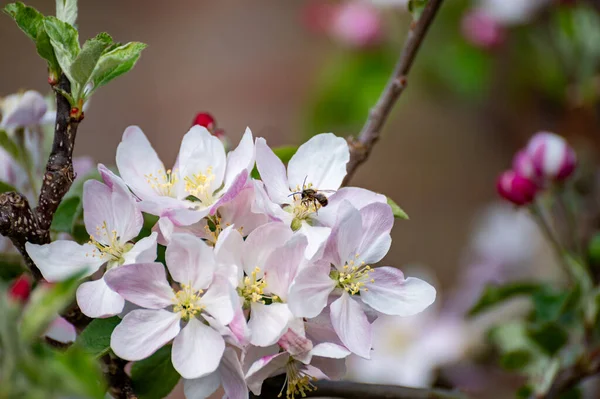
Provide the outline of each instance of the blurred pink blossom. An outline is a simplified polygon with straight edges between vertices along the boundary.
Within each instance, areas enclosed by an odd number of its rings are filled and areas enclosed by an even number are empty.
[[[474,9],[467,12],[463,17],[461,23],[461,28],[463,36],[471,43],[477,47],[486,48],[486,49],[496,47],[503,43],[505,39],[505,32],[503,27],[498,22],[483,11],[478,9]]]
[[[333,37],[345,44],[354,47],[365,47],[373,45],[379,42],[382,36],[382,22],[381,17],[377,9],[371,4],[359,1],[352,1],[350,2],[345,2],[339,5],[333,15],[330,32]]]

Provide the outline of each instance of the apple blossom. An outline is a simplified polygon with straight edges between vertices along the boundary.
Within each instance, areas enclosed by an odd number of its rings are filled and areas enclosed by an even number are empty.
[[[188,234],[174,234],[166,253],[166,263],[173,280],[179,283],[179,290],[174,290],[169,284],[164,267],[161,263],[136,264],[123,266],[106,277],[107,284],[126,299],[142,308],[133,310],[127,314],[113,332],[111,338],[111,348],[121,358],[134,361],[146,358],[173,339],[172,362],[174,367],[185,379],[193,379],[205,376],[215,371],[219,365],[225,349],[225,341],[217,330],[206,324],[213,318],[221,325],[227,325],[233,318],[237,296],[234,289],[224,277],[214,275],[216,263],[212,249],[200,239]]]
[[[85,282],[77,289],[77,301],[83,313],[91,317],[106,317],[120,313],[124,305],[124,299],[106,285],[105,279],[117,266],[138,262],[152,262],[156,257],[156,233],[141,239],[135,243],[130,242],[139,234],[143,224],[143,218],[134,199],[124,186],[115,183],[111,187],[95,180],[89,180],[84,183],[83,200],[85,228],[90,235],[90,241],[83,245],[67,240],[59,240],[43,245],[27,243],[26,250],[46,280],[53,282],[63,280],[81,271],[90,276],[104,264],[108,264],[104,277],[94,281]],[[99,171],[106,173],[105,169],[101,164]]]
[[[300,147],[288,163],[287,175],[284,165],[268,146],[263,138],[258,138],[256,143],[257,165],[264,187],[261,182],[255,182],[256,201],[255,208],[276,220],[284,222],[307,237],[308,244],[305,256],[310,259],[318,255],[329,235],[336,218],[339,204],[344,200],[348,200],[358,208],[373,202],[386,202],[385,196],[362,189],[350,188],[339,189],[346,174],[346,165],[349,160],[349,149],[345,140],[330,133],[316,135]],[[332,193],[328,206],[322,207],[318,202],[303,201],[300,192],[305,189],[312,189],[327,196]]]
[[[247,399],[249,395],[240,361],[234,349],[229,347],[225,349],[222,359],[216,371],[204,377],[193,379],[184,379],[184,392],[187,399],[203,399],[207,398],[215,392],[219,386],[222,386],[226,396],[229,399]]]
[[[23,93],[12,94],[0,100],[0,112],[2,116],[0,123],[0,128],[11,131],[17,128],[40,124],[44,117],[47,111],[47,105],[43,96],[37,91],[30,90]]]
[[[377,203],[366,206],[359,211],[346,201],[340,208],[340,216],[328,240],[324,257],[329,262],[306,268],[299,273],[290,289],[289,306],[296,317],[316,317],[327,305],[330,294],[340,295],[330,306],[331,320],[334,329],[345,346],[353,352],[368,359],[371,346],[371,326],[363,306],[383,314],[403,316],[410,316],[419,313],[433,303],[436,293],[435,289],[425,281],[413,277],[405,278],[401,271],[392,267],[371,268],[370,264],[380,261],[387,252],[391,244],[390,232],[393,224],[393,215],[389,205]]]
[[[238,147],[226,155],[223,145],[219,139],[211,135],[206,128],[196,125],[191,128],[183,138],[177,160],[173,169],[166,169],[140,128],[133,126],[126,129],[117,150],[116,163],[122,178],[140,200],[140,209],[145,212],[159,216],[178,226],[187,226],[195,223],[207,216],[214,215],[219,207],[234,199],[245,186],[249,174],[254,164],[254,146],[251,130],[247,128]]]
[[[226,277],[237,289],[241,304],[251,312],[247,326],[249,330],[249,342],[258,346],[266,346],[274,344],[286,330],[289,322],[293,317],[287,305],[289,287],[300,268],[305,265],[304,252],[307,244],[304,235],[294,234],[289,227],[281,223],[269,223],[255,229],[244,241],[240,233],[232,226],[227,228],[220,236],[215,247],[215,255],[220,267],[218,273]],[[240,341],[245,341],[244,337],[237,334]]]

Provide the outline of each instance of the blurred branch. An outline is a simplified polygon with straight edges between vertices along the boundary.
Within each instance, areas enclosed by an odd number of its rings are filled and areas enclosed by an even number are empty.
[[[0,195],[0,233],[10,239],[22,255],[27,265],[36,279],[41,281],[42,275],[29,257],[25,249],[25,243],[45,244],[50,242],[50,228],[56,209],[71,186],[75,176],[72,163],[72,156],[77,129],[82,117],[72,117],[70,103],[61,93],[71,93],[70,82],[63,73],[56,88],[56,94],[57,110],[54,139],[51,153],[47,162],[46,169],[38,201],[38,205],[35,209],[31,208],[25,196],[19,193],[13,192],[4,193]]]
[[[589,352],[582,362],[580,361],[566,368],[559,371],[554,378],[551,385],[546,394],[542,395],[533,396],[529,399],[559,399],[564,394],[575,387],[584,380],[589,377],[600,374],[600,349],[589,351]]]
[[[418,20],[412,22],[402,51],[392,74],[374,107],[370,110],[369,115],[358,137],[348,139],[351,156],[347,168],[347,174],[342,185],[347,185],[352,178],[357,168],[367,160],[375,143],[379,140],[380,133],[393,107],[407,85],[407,76],[430,26],[444,0],[429,0]]]
[[[103,367],[103,372],[109,384],[109,388],[108,392],[114,399],[138,399],[137,395],[134,392],[131,379],[124,370],[127,363],[127,361],[114,357],[109,354],[102,357]]]
[[[459,392],[435,389],[423,388],[414,388],[391,385],[385,385],[361,383],[346,381],[335,381],[321,380],[313,382],[316,389],[309,392],[305,391],[306,397],[323,397],[353,399],[361,399],[365,398],[378,399],[467,399],[468,397]],[[262,398],[273,399],[277,398],[282,387],[285,383],[283,376],[279,376],[267,380],[263,383],[262,394],[257,396],[251,394],[251,398]]]

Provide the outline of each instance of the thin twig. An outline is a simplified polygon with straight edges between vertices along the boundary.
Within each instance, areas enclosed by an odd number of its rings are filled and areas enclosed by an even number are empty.
[[[580,383],[587,378],[600,373],[600,350],[593,350],[589,352],[588,358],[558,372],[546,394],[534,396],[531,399],[558,399],[565,393],[574,388]]]
[[[305,391],[306,397],[323,397],[353,399],[361,399],[365,398],[378,399],[465,399],[469,398],[460,392],[437,389],[423,388],[414,388],[391,385],[370,384],[346,381],[336,381],[320,380],[312,383],[317,388],[310,391]],[[279,393],[286,380],[279,376],[265,381],[262,388],[262,392],[260,396],[250,395],[254,398],[269,399],[278,398]]]
[[[373,147],[380,137],[380,133],[394,105],[406,87],[408,74],[413,64],[417,54],[430,26],[444,0],[429,0],[418,20],[412,23],[399,58],[392,74],[374,107],[370,110],[369,115],[358,137],[348,139],[351,155],[347,168],[347,174],[342,185],[347,185],[352,178],[358,166],[367,160]]]

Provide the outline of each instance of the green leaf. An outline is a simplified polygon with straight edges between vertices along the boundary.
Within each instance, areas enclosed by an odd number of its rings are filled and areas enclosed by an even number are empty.
[[[18,254],[12,253],[0,253],[0,280],[7,281],[17,277],[26,271],[24,266],[22,257]]]
[[[13,18],[21,30],[27,34],[33,41],[36,41],[40,30],[43,30],[43,22],[44,16],[35,9],[31,7],[27,6],[20,2],[12,3],[5,6],[4,11],[6,13]]]
[[[296,152],[298,148],[299,147],[293,146],[283,146],[274,148],[273,147],[273,151],[278,158],[285,164],[287,164]]]
[[[71,74],[71,66],[80,52],[80,48],[77,30],[73,26],[54,17],[49,16],[44,18],[44,27],[48,35],[58,63],[71,82],[72,86],[76,86],[76,81]]]
[[[564,310],[570,295],[570,292],[554,291],[543,289],[533,293],[534,314],[533,317],[535,323],[545,323],[555,321],[560,317]]]
[[[72,233],[74,223],[78,218],[80,214],[81,197],[75,196],[63,200],[58,207],[51,224],[51,229],[57,232]]]
[[[40,336],[45,330],[56,315],[72,302],[77,288],[80,282],[81,275],[77,274],[64,281],[55,284],[50,287],[41,284],[32,294],[30,301],[23,316],[21,326],[21,336],[26,340],[32,340]]]
[[[15,162],[21,163],[22,159],[21,150],[19,146],[12,138],[8,136],[7,132],[3,130],[0,130],[0,147],[4,148],[8,154],[12,157]]]
[[[56,17],[60,20],[74,26],[78,15],[78,9],[77,0],[56,0]]]
[[[16,188],[6,182],[0,181],[0,193],[13,192],[18,192]]]
[[[395,202],[389,197],[387,197],[387,202],[390,206],[392,209],[393,214],[395,218],[399,218],[407,220],[409,219],[409,217],[405,211]]]
[[[528,335],[544,352],[550,356],[554,356],[568,341],[568,333],[557,323],[548,323],[541,326],[533,326],[528,328]]]
[[[428,2],[428,0],[409,0],[408,5],[408,9],[411,14],[412,14],[414,22],[421,18],[420,17]]]
[[[527,282],[515,282],[502,285],[488,285],[477,303],[471,308],[468,314],[470,316],[474,316],[488,310],[492,307],[505,301],[520,296],[531,295],[539,291],[542,287],[540,284]]]
[[[67,351],[57,354],[53,359],[49,366],[61,381],[65,390],[80,397],[101,399],[105,397],[105,388],[102,383],[103,379],[97,362],[94,357],[90,356],[84,351],[76,347],[72,347]]]
[[[159,399],[168,395],[173,389],[181,377],[172,366],[171,357],[171,346],[167,345],[160,349],[148,358],[134,363],[131,369],[131,374],[134,390],[139,396],[140,399]]]
[[[106,33],[101,33],[94,38],[87,40],[78,56],[73,62],[70,68],[71,75],[78,84],[79,89],[83,90],[90,79],[95,68],[103,53],[113,42],[111,36]],[[83,98],[83,93],[79,92],[80,93],[74,93],[74,97],[77,99]]]
[[[119,324],[121,320],[118,316],[114,316],[114,317],[102,319],[95,319],[81,332],[76,341],[76,346],[82,349],[87,353],[96,357],[99,357],[107,353],[110,349],[110,337],[115,327]]]
[[[516,371],[520,370],[526,367],[532,359],[532,353],[526,350],[515,350],[505,353],[500,359],[500,365],[507,370]]]
[[[106,84],[110,81],[132,69],[141,55],[142,50],[148,45],[137,42],[132,42],[127,44],[116,47],[105,53],[101,56],[92,74],[91,80],[93,84],[92,91],[96,90],[97,88]]]

